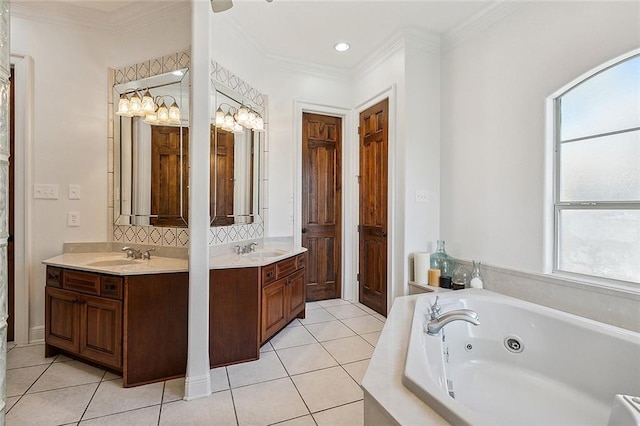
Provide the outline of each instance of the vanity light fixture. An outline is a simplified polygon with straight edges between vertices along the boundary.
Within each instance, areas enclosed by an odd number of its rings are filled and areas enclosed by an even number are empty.
[[[138,116],[145,116],[144,122],[151,125],[174,124],[180,124],[181,120],[181,113],[176,100],[172,95],[159,95],[154,98],[149,89],[144,89],[144,95],[140,95],[140,92],[136,89],[132,89],[121,94],[119,99],[117,115],[129,117]],[[166,106],[165,97],[173,101],[170,107]],[[126,96],[131,92],[131,98]]]
[[[334,45],[334,49],[339,52],[343,52],[347,51],[350,47],[349,43],[345,42],[339,42]]]
[[[223,103],[217,108],[214,118],[215,125],[226,131],[237,133],[244,133],[244,128],[258,132],[264,132],[264,121],[260,114],[258,113],[249,106],[243,104],[238,108],[225,103]]]

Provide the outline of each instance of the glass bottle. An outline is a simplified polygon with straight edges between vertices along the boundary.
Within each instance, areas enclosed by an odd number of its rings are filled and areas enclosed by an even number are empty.
[[[469,283],[470,275],[468,269],[461,264],[458,264],[455,268],[453,272],[452,279],[452,290],[460,290],[466,288]]]
[[[478,288],[482,289],[483,287],[483,279],[480,270],[480,266],[481,262],[477,261],[472,261],[473,263],[473,268],[471,274],[470,287],[473,288]]]
[[[445,240],[437,240],[437,246],[436,251],[430,255],[430,268],[435,269],[439,269],[441,272],[441,276],[451,276],[453,271],[454,262],[453,258],[446,253],[445,248]]]

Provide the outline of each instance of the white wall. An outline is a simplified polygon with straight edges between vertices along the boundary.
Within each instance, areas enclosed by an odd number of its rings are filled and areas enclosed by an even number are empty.
[[[533,272],[543,272],[544,259],[545,147],[545,99],[555,91],[592,68],[640,45],[640,2],[529,2],[506,18],[442,54],[442,184],[441,237],[447,241],[447,251],[456,258],[479,259],[485,263]]]
[[[107,147],[106,143],[107,75],[106,70],[113,53],[111,40],[107,34],[98,30],[87,30],[26,20],[13,16],[11,23],[11,52],[31,55],[34,65],[33,145],[31,149],[31,182],[35,184],[59,184],[59,200],[41,200],[27,199],[31,213],[27,226],[29,234],[27,244],[31,249],[31,260],[28,266],[28,283],[16,282],[16,286],[29,286],[30,312],[29,327],[32,338],[42,338],[44,322],[44,287],[45,269],[40,261],[61,253],[63,241],[93,241],[106,240]],[[68,200],[66,187],[70,184],[81,184],[81,200]],[[79,212],[81,227],[67,227],[67,214],[70,210]]]

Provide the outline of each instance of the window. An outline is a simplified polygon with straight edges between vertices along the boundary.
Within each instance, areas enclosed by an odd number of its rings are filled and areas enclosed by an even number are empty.
[[[584,79],[554,99],[555,117],[555,178],[554,199],[555,221],[555,270],[630,282],[640,283],[640,54],[635,54]]]

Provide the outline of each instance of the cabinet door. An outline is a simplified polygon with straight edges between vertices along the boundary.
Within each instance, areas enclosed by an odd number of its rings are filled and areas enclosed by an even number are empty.
[[[285,298],[285,290],[288,279],[284,278],[262,288],[262,322],[261,331],[262,337],[261,341],[263,342],[279,331],[287,322],[289,312]]]
[[[80,354],[97,362],[110,366],[118,368],[122,367],[122,305],[120,301],[85,295],[80,295],[80,325]]]
[[[306,298],[305,297],[305,283],[304,268],[303,270],[299,270],[287,278],[287,288],[288,316],[287,321],[289,321],[295,317],[304,310]]]
[[[45,339],[47,344],[72,352],[78,352],[79,348],[79,322],[80,324],[79,294],[75,292],[54,288],[46,287],[45,318]]]

